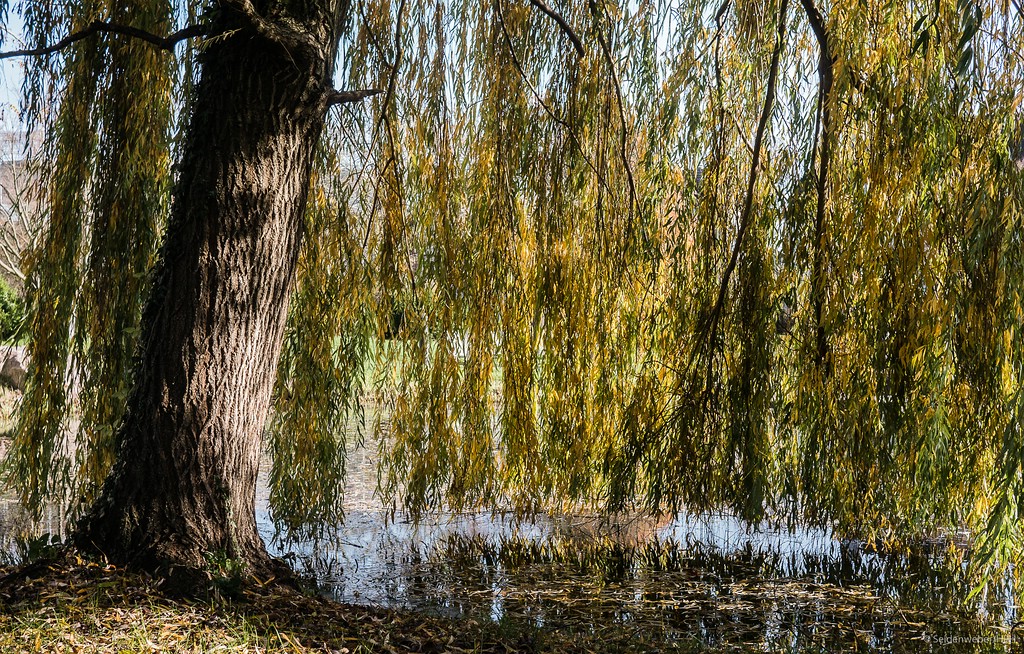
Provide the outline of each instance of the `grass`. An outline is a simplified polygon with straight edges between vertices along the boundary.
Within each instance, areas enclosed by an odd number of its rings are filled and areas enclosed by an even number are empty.
[[[34,652],[109,654],[152,652],[338,654],[420,652],[480,653],[653,651],[648,647],[588,641],[574,633],[571,639],[534,626],[506,620],[498,623],[443,619],[410,612],[342,605],[280,585],[248,586],[226,598],[213,583],[201,598],[176,598],[166,593],[158,578],[105,565],[67,553],[54,561],[0,570],[0,653]],[[682,642],[668,651],[695,651],[693,646]]]
[[[205,607],[182,605],[168,605],[153,601],[123,607],[101,606],[91,600],[77,603],[68,602],[52,605],[42,605],[22,614],[0,617],[0,652],[129,652],[164,651],[193,652],[312,651],[279,633],[268,633],[244,618],[227,620]]]

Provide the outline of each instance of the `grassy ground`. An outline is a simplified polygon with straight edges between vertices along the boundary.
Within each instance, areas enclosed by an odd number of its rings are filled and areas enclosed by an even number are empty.
[[[233,586],[229,580],[213,578],[201,599],[176,599],[163,592],[161,582],[146,575],[128,572],[67,554],[52,562],[0,571],[0,653],[33,652],[120,653],[152,652],[355,653],[440,652],[464,653],[654,651],[637,643],[587,642],[576,633],[571,639],[527,625],[446,620],[413,613],[342,605],[273,584],[243,588]],[[670,651],[692,651],[691,647],[681,644]]]

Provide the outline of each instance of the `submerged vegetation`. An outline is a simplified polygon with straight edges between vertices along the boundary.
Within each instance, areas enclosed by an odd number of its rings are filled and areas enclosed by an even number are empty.
[[[375,407],[362,436],[381,445],[381,495],[409,509],[506,507],[522,513],[595,504],[614,510],[729,510],[746,519],[822,525],[889,547],[964,528],[975,534],[975,580],[1000,580],[1024,565],[1024,228],[1022,210],[1024,15],[1015,0],[626,2],[599,0],[545,3],[385,0],[355,4],[345,17],[339,75],[349,88],[380,89],[366,110],[333,113],[319,150],[270,425],[271,497],[275,518],[298,533],[342,520],[348,418]],[[73,499],[71,514],[87,508],[114,460],[115,427],[125,410],[142,312],[166,219],[176,138],[190,107],[172,104],[172,91],[192,89],[195,54],[216,46],[217,38],[199,39],[172,56],[123,35],[105,34],[33,61],[28,78],[27,116],[46,129],[48,228],[27,282],[32,371],[5,470],[32,507],[54,495]],[[221,5],[146,0],[57,4],[27,0],[20,4],[31,44],[55,43],[71,27],[109,18],[159,33],[215,15]]]

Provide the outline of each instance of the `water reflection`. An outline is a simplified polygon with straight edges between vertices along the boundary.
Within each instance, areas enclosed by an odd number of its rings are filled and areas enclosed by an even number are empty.
[[[856,543],[841,543],[825,530],[789,530],[766,526],[754,528],[731,516],[677,516],[669,520],[633,519],[610,523],[594,515],[544,516],[527,523],[499,514],[437,514],[415,523],[400,514],[388,521],[371,494],[376,480],[372,455],[360,450],[350,458],[346,524],[332,539],[294,543],[275,536],[264,485],[256,504],[259,527],[274,554],[287,558],[296,569],[316,579],[325,595],[347,602],[422,610],[444,615],[518,621],[602,640],[613,652],[670,649],[695,637],[714,649],[799,652],[876,651],[919,652],[1024,652],[1024,638],[1010,629],[1018,619],[1010,587],[965,611],[954,607],[969,591],[962,566],[948,559],[943,543],[932,543],[900,556],[867,552]],[[38,526],[27,522],[11,498],[0,495],[0,551],[10,560],[19,556],[15,535],[60,531],[60,511],[52,507]]]
[[[695,637],[712,647],[751,646],[760,651],[824,652],[844,651],[1007,652],[1011,650],[1012,605],[989,601],[996,624],[985,626],[972,615],[948,610],[948,602],[966,592],[956,572],[938,564],[936,555],[881,556],[831,539],[826,532],[751,529],[731,516],[682,516],[662,526],[645,540],[624,543],[612,530],[595,535],[596,517],[543,518],[525,525],[499,515],[444,515],[418,524],[399,519],[382,528],[380,514],[355,512],[337,542],[278,546],[280,552],[293,552],[297,564],[320,580],[324,593],[343,601],[427,610],[444,615],[519,620],[564,631],[578,631],[624,645],[665,645]]]
[[[319,581],[322,592],[341,601],[429,611],[443,615],[519,621],[599,638],[624,650],[663,648],[696,637],[711,647],[796,652],[875,651],[940,652],[1013,652],[1011,627],[1018,618],[1009,592],[985,598],[968,611],[956,606],[970,591],[963,566],[947,557],[947,543],[932,542],[900,556],[865,551],[858,542],[841,542],[824,530],[779,528],[764,524],[755,528],[733,517],[680,515],[665,520],[635,519],[610,522],[593,515],[543,516],[526,523],[501,514],[436,514],[415,522],[400,514],[388,521],[371,496],[376,475],[370,455],[358,451],[350,462],[346,525],[331,541],[290,543],[275,538],[264,501],[257,505],[263,535],[277,554],[290,557],[296,567]]]

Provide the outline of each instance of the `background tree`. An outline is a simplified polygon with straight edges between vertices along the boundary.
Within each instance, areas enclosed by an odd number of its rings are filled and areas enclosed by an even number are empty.
[[[975,553],[988,576],[1021,557],[1021,210],[1021,170],[1015,158],[1024,63],[1020,8],[1011,2],[796,3],[757,0],[663,3],[372,2],[330,7],[295,1],[179,7],[153,1],[128,5],[24,3],[25,22],[40,48],[102,20],[160,35],[198,25],[197,59],[160,51],[172,43],[99,29],[37,65],[27,90],[29,116],[51,90],[61,104],[48,129],[52,165],[49,231],[30,276],[35,368],[7,466],[32,504],[55,492],[90,501],[106,485],[79,534],[105,551],[195,565],[212,548],[259,563],[265,560],[252,521],[252,491],[267,404],[274,516],[291,529],[313,529],[340,520],[347,422],[369,408],[382,457],[382,494],[408,508],[506,506],[524,512],[596,501],[609,508],[730,509],[747,518],[836,525],[841,533],[898,543],[935,530],[966,527],[985,535]],[[327,114],[333,78],[349,89],[382,89],[370,108]],[[79,407],[64,394],[69,364],[84,378]],[[41,84],[50,67],[67,83],[50,89]],[[69,436],[68,412],[80,412],[82,425]],[[179,107],[169,100],[175,83],[188,99]],[[141,364],[130,367],[142,324]]]
[[[24,255],[37,246],[44,230],[45,214],[40,208],[38,162],[32,148],[33,138],[26,145],[22,133],[13,131],[2,135],[2,154],[3,162],[0,166],[0,274],[9,285],[21,289],[27,276]]]

